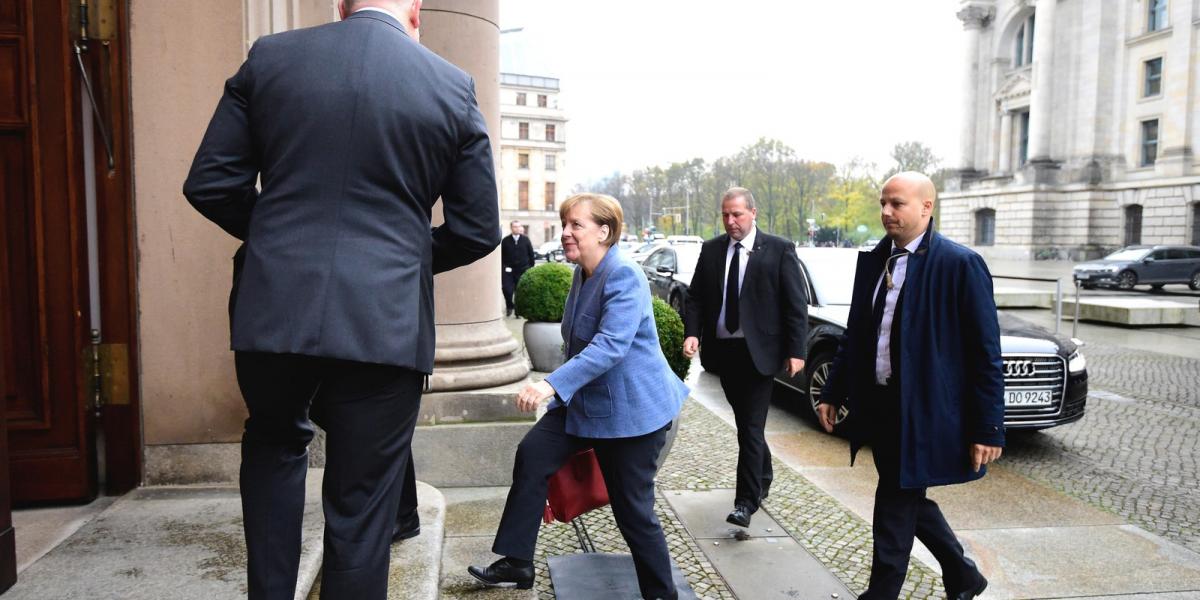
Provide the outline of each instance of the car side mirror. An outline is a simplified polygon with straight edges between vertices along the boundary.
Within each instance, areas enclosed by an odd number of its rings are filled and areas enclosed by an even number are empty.
[[[1155,258],[1151,257],[1147,257],[1143,259],[1144,264],[1149,264],[1155,262]]]
[[[656,270],[659,274],[665,275],[669,276],[674,274],[674,271],[670,267],[666,266],[658,266]]]

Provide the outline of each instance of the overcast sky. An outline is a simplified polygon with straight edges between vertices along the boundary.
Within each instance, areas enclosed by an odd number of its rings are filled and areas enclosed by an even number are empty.
[[[957,164],[963,36],[956,0],[865,0],[826,2],[807,0],[651,0],[620,2],[577,0],[501,0],[501,28],[525,28],[521,32],[502,35],[502,71],[561,78],[560,104],[568,114],[567,137],[568,159],[572,178],[581,183],[609,173],[700,157],[710,160],[731,153],[763,136],[776,138],[795,148],[800,158],[842,163],[858,155],[886,169],[893,144],[918,139],[933,148],[947,167]]]

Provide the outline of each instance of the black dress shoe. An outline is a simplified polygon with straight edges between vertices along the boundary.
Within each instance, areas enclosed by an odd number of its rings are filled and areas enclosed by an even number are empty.
[[[512,559],[505,557],[486,567],[468,566],[468,572],[479,581],[489,586],[498,587],[514,587],[521,590],[527,590],[532,588],[534,577],[534,569],[531,562],[521,565],[516,564]]]
[[[420,534],[420,523],[419,514],[414,510],[409,516],[398,519],[393,529],[392,541],[393,543],[412,538]]]
[[[733,511],[727,516],[726,521],[729,523],[742,527],[748,527],[751,519],[751,513],[748,508],[741,505],[736,505]]]
[[[981,595],[988,585],[988,581],[980,575],[980,580],[978,584],[968,590],[955,593],[947,593],[948,600],[971,600]]]

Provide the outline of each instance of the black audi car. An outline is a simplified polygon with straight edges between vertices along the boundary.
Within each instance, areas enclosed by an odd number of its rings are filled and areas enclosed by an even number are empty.
[[[1088,384],[1086,362],[1075,342],[1012,316],[1000,314],[1001,345],[1005,374],[1006,427],[1010,429],[1043,429],[1079,420],[1084,415]],[[801,393],[814,416],[838,343],[847,323],[858,250],[830,248],[799,248],[797,252],[809,300],[809,322],[808,357],[805,372],[790,378],[784,371],[776,376],[777,382]],[[698,254],[673,251],[643,265],[651,284],[651,290],[678,310],[682,308]]]

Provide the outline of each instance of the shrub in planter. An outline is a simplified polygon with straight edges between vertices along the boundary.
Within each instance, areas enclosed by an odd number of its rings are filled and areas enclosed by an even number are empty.
[[[661,349],[670,367],[681,380],[686,379],[692,360],[682,355],[682,349],[684,338],[684,327],[681,317],[669,304],[658,297],[653,297],[653,311]]]
[[[527,270],[519,280],[515,292],[515,310],[517,315],[529,321],[552,322],[561,322],[567,297],[571,286],[573,270],[570,266],[560,263],[545,263]]]
[[[526,319],[523,329],[524,340],[534,371],[549,372],[559,367],[566,360],[560,326],[573,275],[572,267],[559,263],[546,263],[527,270],[518,282],[514,297],[516,315]]]

